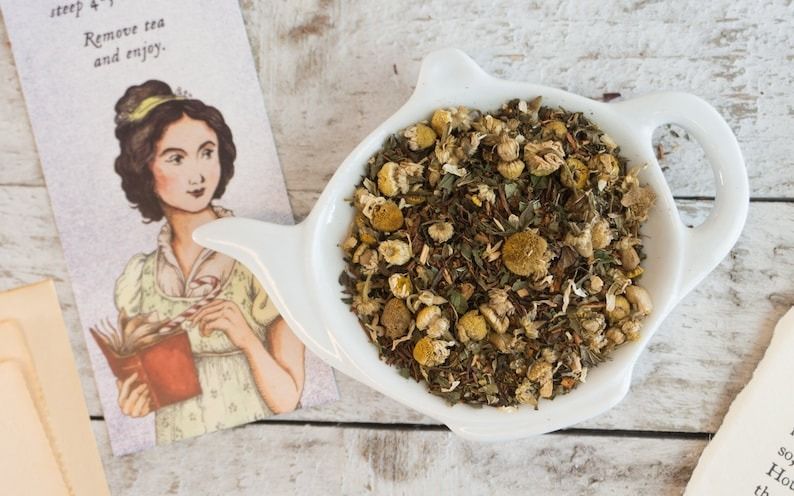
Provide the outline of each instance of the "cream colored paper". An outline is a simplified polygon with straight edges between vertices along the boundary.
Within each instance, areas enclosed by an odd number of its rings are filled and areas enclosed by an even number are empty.
[[[792,392],[791,382],[794,375],[794,309],[788,312],[777,324],[770,344],[762,360],[756,369],[751,380],[733,402],[718,431],[704,451],[687,487],[685,496],[774,496],[794,494],[794,396]]]
[[[96,443],[92,433],[88,414],[60,308],[52,281],[49,280],[0,294],[0,365],[9,364],[17,367],[26,383],[27,399],[22,395],[18,401],[5,399],[5,386],[0,386],[0,401],[5,405],[24,408],[29,403],[33,410],[24,414],[24,418],[30,418],[31,422],[19,420],[20,429],[29,429],[32,433],[41,428],[47,439],[55,464],[55,476],[63,478],[75,495],[109,495]],[[0,475],[0,494],[57,494],[61,493],[9,491],[4,485],[6,478]],[[0,465],[4,465],[8,458],[5,452],[0,452]],[[38,445],[31,433],[31,451]],[[62,466],[63,476],[59,475],[58,462]],[[52,475],[41,473],[41,477],[48,478]]]
[[[20,365],[15,361],[0,362],[0,399],[4,406],[0,410],[0,484],[0,491],[4,494],[27,494],[61,496],[71,496],[56,459],[55,454],[38,414]]]

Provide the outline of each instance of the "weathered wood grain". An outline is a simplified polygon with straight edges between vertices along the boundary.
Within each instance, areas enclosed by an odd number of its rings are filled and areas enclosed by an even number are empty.
[[[749,378],[769,340],[775,320],[794,302],[794,246],[789,238],[794,226],[794,203],[753,203],[745,232],[732,253],[707,280],[679,305],[662,326],[637,366],[631,391],[625,401],[608,413],[583,425],[589,427],[667,431],[714,432],[731,400]],[[44,278],[54,277],[63,306],[90,412],[98,416],[101,412],[77,317],[61,250],[44,188],[33,186],[0,186],[0,218],[15,220],[0,230],[0,290]],[[432,421],[337,373],[343,400],[324,407],[294,413],[286,418],[343,421],[396,423]],[[708,212],[710,201],[681,201],[682,214],[688,223],[698,223]]]
[[[243,0],[241,4],[295,215],[304,218],[337,165],[367,133],[400,106],[411,93],[422,56],[433,49],[454,45],[466,51],[487,70],[500,77],[532,81],[595,97],[617,91],[627,98],[660,89],[694,92],[718,107],[737,135],[747,160],[752,196],[792,199],[794,104],[790,91],[794,75],[794,7],[790,0],[751,2],[663,2],[656,0],[581,2],[374,2],[319,0],[260,2]],[[305,492],[323,494],[492,493],[497,486],[504,494],[680,494],[705,441],[674,438],[554,435],[501,445],[473,445],[446,432],[257,424],[118,459],[111,457],[103,421],[93,422],[114,494],[275,494]],[[769,340],[774,322],[794,303],[794,202],[752,203],[746,231],[728,259],[668,317],[637,366],[631,392],[621,405],[581,427],[624,430],[714,432],[734,395],[749,378]],[[0,290],[52,276],[59,294],[91,415],[101,413],[69,282],[5,28],[0,24]],[[339,374],[341,401],[320,408],[298,412],[284,418],[342,422],[433,424],[430,420]],[[660,161],[674,194],[684,197],[709,197],[715,188],[698,144],[661,127],[654,136],[664,155]],[[710,201],[681,201],[684,217],[695,224],[706,215]]]
[[[792,65],[794,58],[794,9],[789,2],[710,2],[706,5],[638,0],[634,2],[494,2],[478,5],[463,1],[366,4],[326,0],[288,2],[242,2],[244,14],[289,190],[318,192],[341,161],[360,139],[401,105],[412,90],[422,56],[432,49],[453,45],[466,51],[489,72],[501,77],[538,82],[596,98],[605,92],[621,92],[625,98],[659,90],[691,91],[705,98],[721,111],[737,135],[746,156],[753,196],[790,197],[794,180],[786,171],[794,162],[794,142],[788,138],[794,123],[794,101],[791,97]],[[5,28],[0,26],[0,103],[3,117],[0,121],[0,184],[43,184]],[[666,151],[664,163],[674,193],[685,196],[713,195],[712,175],[700,161],[701,149],[683,137],[676,138],[663,130],[658,133]],[[309,207],[293,193],[296,211]]]
[[[93,422],[112,492],[116,496],[149,494],[198,496],[223,494],[246,495],[277,494],[365,495],[444,494],[489,494],[512,495],[545,494],[578,496],[588,494],[668,496],[681,494],[706,441],[696,440],[590,436],[553,434],[511,443],[479,444],[466,442],[445,431],[386,430],[263,424],[255,424],[119,458],[111,457],[105,432],[101,422]]]

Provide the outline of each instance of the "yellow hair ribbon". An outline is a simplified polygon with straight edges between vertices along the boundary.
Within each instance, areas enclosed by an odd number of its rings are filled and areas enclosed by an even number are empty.
[[[130,113],[127,119],[130,122],[135,122],[144,119],[151,110],[163,103],[174,100],[182,100],[184,97],[172,95],[158,95],[154,96],[148,97],[141,101],[137,107]]]

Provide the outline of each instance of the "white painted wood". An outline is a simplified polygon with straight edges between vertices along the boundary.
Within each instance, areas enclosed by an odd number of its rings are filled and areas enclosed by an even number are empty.
[[[753,196],[792,198],[794,142],[789,135],[794,123],[791,83],[794,78],[794,8],[790,1],[675,3],[650,0],[596,2],[367,2],[320,0],[262,2],[241,2],[295,215],[304,218],[335,168],[359,140],[403,103],[412,90],[422,55],[434,49],[453,45],[466,51],[488,71],[500,77],[534,81],[594,97],[610,91],[629,97],[658,90],[692,91],[718,107],[737,134],[747,161]],[[507,494],[679,494],[704,443],[697,440],[554,435],[502,445],[472,445],[441,431],[407,431],[258,424],[119,459],[110,456],[103,422],[93,422],[114,494],[276,494],[297,492],[357,494],[449,493],[489,493],[498,486]],[[773,324],[794,302],[794,241],[794,203],[753,203],[744,235],[730,257],[670,315],[640,360],[628,398],[616,408],[582,427],[628,430],[714,432],[734,395],[747,382],[771,335]],[[101,414],[69,283],[5,29],[0,25],[0,290],[49,276],[55,278],[91,415]],[[433,423],[429,420],[340,375],[340,402],[293,414],[288,418],[336,422]],[[682,197],[713,195],[711,179],[698,145],[661,127],[656,133],[665,155],[661,162],[674,193]],[[694,223],[706,216],[709,201],[684,201],[684,217]]]
[[[467,52],[488,71],[500,77],[533,81],[596,97],[605,92],[619,92],[628,97],[658,90],[692,91],[718,107],[733,128],[746,154],[753,196],[790,196],[794,181],[786,171],[794,160],[794,141],[788,138],[794,123],[794,101],[790,94],[794,53],[793,8],[789,2],[708,2],[704,5],[646,0],[630,2],[484,2],[356,2],[324,0],[300,0],[288,2],[243,2],[245,18],[277,144],[297,214],[312,204],[298,198],[303,191],[319,191],[335,168],[359,140],[403,103],[413,89],[421,57],[433,49],[453,45]],[[43,184],[7,38],[2,26],[0,50],[0,103],[3,117],[0,121],[0,154],[4,159],[0,184]],[[674,194],[689,196],[713,194],[710,172],[699,161],[700,149],[683,139],[666,136],[662,143],[668,152],[665,161]]]
[[[434,494],[567,495],[604,494],[620,496],[681,494],[705,441],[693,440],[555,434],[504,444],[472,444],[443,431],[411,431],[262,424],[255,424],[120,458],[111,458],[105,433],[100,422],[94,422],[95,432],[103,457],[112,492],[116,496],[153,494],[194,496],[226,494],[237,496],[271,494],[373,495]]]
[[[769,339],[775,321],[794,301],[794,290],[791,285],[794,273],[794,249],[789,235],[794,229],[794,203],[752,203],[746,230],[731,256],[677,307],[662,326],[637,366],[631,391],[625,401],[608,413],[583,425],[590,427],[646,430],[712,432],[716,429],[732,398],[749,378]],[[17,220],[0,230],[0,289],[35,281],[45,277],[54,277],[64,309],[90,411],[94,416],[101,414],[61,251],[44,188],[36,186],[0,186],[0,218]],[[399,423],[413,422],[430,423],[434,422],[341,375],[337,373],[343,400],[324,407],[294,413],[286,418],[343,421]],[[696,223],[707,215],[709,201],[682,201],[683,214],[689,223]]]

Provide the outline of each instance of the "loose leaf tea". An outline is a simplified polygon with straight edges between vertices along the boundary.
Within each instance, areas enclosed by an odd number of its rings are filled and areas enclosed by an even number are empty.
[[[540,97],[530,101],[512,100],[491,114],[462,107],[436,110],[428,121],[419,122],[388,138],[380,151],[368,160],[366,172],[350,200],[357,211],[348,238],[341,244],[347,266],[340,278],[348,302],[383,359],[451,403],[499,406],[529,404],[537,407],[539,399],[567,393],[585,380],[589,369],[605,359],[614,348],[638,338],[642,319],[653,310],[649,294],[637,283],[643,272],[640,230],[655,199],[654,192],[637,181],[638,169],[628,170],[616,142],[580,113],[541,106]]]

